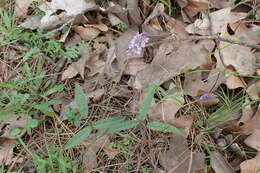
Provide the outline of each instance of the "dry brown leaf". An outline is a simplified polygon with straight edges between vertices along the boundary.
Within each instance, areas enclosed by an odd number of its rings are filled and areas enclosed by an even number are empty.
[[[15,3],[16,1],[15,9],[15,13],[17,17],[22,17],[27,15],[28,8],[30,4],[33,0],[16,0]]]
[[[182,106],[184,104],[184,100],[183,96],[177,94],[176,97],[175,95],[176,100],[167,100],[162,103],[153,105],[150,111],[149,117],[149,121],[158,121],[172,125],[178,128],[180,128],[184,130],[187,136],[189,134],[189,130],[193,122],[193,118],[188,116],[186,116],[176,117],[175,115]]]
[[[181,45],[177,47],[173,47],[174,45],[169,42],[166,42],[161,44],[151,64],[149,64],[147,68],[137,73],[137,75],[135,83],[135,87],[139,89],[148,87],[151,83],[159,85],[170,79],[175,76],[183,72],[194,69],[205,63],[209,52],[203,44],[197,44],[193,42],[186,42]]]
[[[210,27],[211,23],[208,15],[204,13],[202,13],[202,19],[198,19],[192,24],[188,25],[185,29],[188,33],[193,34],[206,35],[210,35],[211,31],[210,32]]]
[[[260,129],[255,129],[251,135],[245,139],[244,143],[248,146],[251,146],[249,147],[253,148],[259,152],[260,150]]]
[[[4,137],[0,137],[0,166],[3,166],[11,164],[13,156],[13,146],[14,148],[13,144],[17,141],[15,139],[11,139]]]
[[[189,17],[193,17],[194,16],[199,12],[203,10],[205,10],[209,8],[209,4],[208,0],[188,0],[188,4],[184,7],[184,10]]]
[[[197,170],[203,169],[205,167],[204,162],[205,156],[203,153],[195,152],[190,151],[187,142],[186,138],[182,136],[174,136],[171,140],[169,150],[162,153],[159,157],[160,164],[167,170],[167,173],[182,173],[193,172]]]
[[[250,105],[247,106],[245,106],[242,110],[242,116],[238,122],[237,125],[238,129],[237,130],[241,133],[247,135],[251,134],[254,130],[255,129],[260,129],[260,105],[255,113],[254,109],[253,111]],[[248,101],[250,100],[246,100],[246,103],[250,102]]]
[[[99,59],[99,55],[97,55],[92,57],[87,61],[86,66],[90,69],[90,73],[89,71],[88,76],[93,76],[99,73],[103,73],[104,71],[105,66],[105,62],[104,61]]]
[[[222,155],[222,154],[217,151],[213,151],[211,154],[211,158],[212,168],[214,169],[215,173],[234,173],[236,172],[232,170],[232,169],[228,164],[225,159]]]
[[[241,173],[255,173],[259,172],[260,168],[260,154],[257,154],[257,156],[255,158],[248,160],[245,161],[240,164],[241,169]]]
[[[128,60],[124,73],[125,74],[136,76],[137,72],[143,70],[145,67],[146,69],[147,63],[145,63],[143,58],[134,58],[129,60]]]
[[[104,148],[108,143],[109,145],[109,137],[107,136],[103,136],[99,138],[98,139],[98,135],[102,134],[100,132],[97,134],[93,134],[89,136],[88,137],[86,141],[89,145],[86,151],[83,155],[83,165],[86,170],[89,171],[97,167],[97,157],[96,153],[98,152],[100,148]]]
[[[177,20],[173,18],[169,18],[167,23],[166,26],[170,33],[171,33],[178,37],[183,38],[188,37],[188,34],[185,30],[186,24],[183,22],[179,20]]]
[[[189,25],[186,29],[189,33],[193,34],[208,35],[212,32],[212,34],[217,34],[221,32],[221,28],[225,25],[234,23],[240,20],[245,18],[249,14],[245,13],[231,12],[231,8],[226,8],[210,13],[209,16],[205,15],[204,15],[202,19],[197,19],[194,23]]]
[[[227,76],[226,80],[226,84],[229,89],[244,88],[246,87],[246,83],[245,83],[244,79],[237,76],[232,75],[228,75],[230,76]]]
[[[92,27],[98,29],[101,31],[105,31],[104,32],[108,31],[108,29],[107,25],[103,24],[86,24],[83,26],[87,28]]]
[[[131,1],[127,1],[127,6],[129,14],[133,22],[134,23],[138,26],[142,24],[142,20],[140,10],[138,3],[138,0],[129,0]]]
[[[256,99],[260,98],[260,89],[259,91],[260,87],[260,81],[258,81],[248,87],[247,90],[246,90],[252,100],[258,100]]]
[[[84,74],[86,62],[88,58],[89,57],[83,56],[76,62],[75,62],[68,66],[68,67],[62,74],[61,80],[63,80],[70,79],[74,77],[78,74],[80,74],[83,79],[84,79]]]
[[[1,133],[0,137],[6,137],[11,139],[16,137],[11,136],[11,131],[16,128],[19,128],[21,131],[19,135],[20,136],[24,135],[26,131],[27,123],[28,120],[31,119],[29,116],[24,115],[20,115],[10,113],[10,114],[4,116],[0,121],[0,125]]]
[[[92,40],[97,37],[100,33],[100,30],[92,27],[86,27],[80,26],[76,26],[75,28],[74,26],[74,31],[80,36],[82,40],[89,41],[87,40]]]
[[[159,16],[160,15],[164,13],[164,5],[161,3],[157,3],[152,12],[145,20],[146,21],[142,24],[146,24],[152,19]]]
[[[119,5],[115,5],[114,3],[110,1],[109,4],[111,6],[107,9],[108,15],[109,20],[110,22],[113,26],[118,24],[120,23],[128,25],[129,22],[128,21],[127,13],[126,13],[124,8],[123,10],[123,7]]]

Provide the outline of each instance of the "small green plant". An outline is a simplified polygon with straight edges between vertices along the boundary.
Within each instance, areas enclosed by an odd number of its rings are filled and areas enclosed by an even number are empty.
[[[120,24],[115,25],[116,29],[120,30],[121,31],[122,31],[128,28],[129,27],[125,24],[120,23]]]
[[[151,85],[148,90],[142,107],[139,114],[136,118],[137,119],[129,120],[124,120],[125,118],[120,116],[116,117],[98,120],[99,121],[94,122],[88,126],[87,126],[82,129],[77,133],[65,144],[64,149],[69,149],[77,145],[78,145],[86,139],[86,137],[90,135],[93,130],[104,129],[106,129],[101,136],[112,134],[125,130],[127,130],[131,129],[135,127],[141,123],[147,118],[149,110],[150,110],[152,100],[157,88],[159,88],[154,85]],[[158,122],[151,122],[146,124],[146,126],[152,130],[154,130],[164,132],[174,133],[183,135],[184,133],[183,131],[171,125],[166,124]],[[81,87],[77,84],[76,83],[78,92],[75,91],[75,97],[76,101],[78,96],[78,104],[77,102],[78,109],[82,109],[83,114],[84,116],[87,111],[87,106],[85,105],[86,101],[86,98]],[[77,115],[73,113],[73,117]]]

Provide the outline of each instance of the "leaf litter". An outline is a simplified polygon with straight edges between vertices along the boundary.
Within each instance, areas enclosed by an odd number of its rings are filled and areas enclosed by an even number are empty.
[[[127,166],[134,167],[132,171],[139,172],[147,166],[152,170],[181,173],[190,172],[205,172],[208,166],[212,166],[209,171],[218,173],[242,171],[240,173],[255,173],[259,168],[259,154],[251,154],[247,155],[239,154],[237,150],[233,153],[220,147],[219,143],[220,139],[224,139],[225,147],[233,151],[235,146],[242,147],[246,150],[258,152],[260,147],[259,102],[259,48],[260,41],[259,36],[260,28],[256,18],[256,9],[258,1],[241,3],[230,1],[192,0],[162,1],[158,2],[146,0],[142,1],[133,0],[129,1],[108,1],[103,3],[92,0],[80,0],[76,3],[71,0],[59,1],[61,0],[43,1],[36,7],[45,14],[40,16],[31,13],[30,0],[26,1],[16,1],[15,8],[16,17],[26,19],[19,23],[19,27],[32,30],[39,29],[53,32],[56,39],[63,43],[65,47],[75,46],[83,42],[89,42],[88,48],[81,50],[80,56],[73,60],[65,61],[64,65],[59,72],[58,82],[66,85],[68,93],[64,93],[63,103],[60,109],[55,109],[58,117],[51,117],[49,121],[54,121],[55,127],[62,126],[67,134],[77,131],[80,127],[74,127],[66,115],[68,109],[73,110],[78,108],[76,101],[73,97],[73,87],[75,82],[80,82],[85,92],[82,97],[89,99],[88,106],[89,116],[84,118],[80,129],[87,128],[89,135],[82,143],[75,148],[68,151],[68,155],[75,157],[71,150],[81,156],[81,165],[88,171],[100,171],[129,172]],[[118,132],[112,128],[105,129],[107,133],[115,131],[118,133],[99,137],[99,132],[93,131],[91,123],[102,119],[118,116],[124,115],[128,121],[119,121],[115,126],[131,124],[135,128],[129,131]],[[167,94],[161,99],[158,88],[151,100],[151,107],[142,125],[138,124],[135,118],[137,112],[141,110],[141,104],[144,100],[143,96],[151,84],[162,87]],[[17,141],[8,135],[10,131],[1,132],[1,140],[0,161],[1,165],[10,165],[13,160],[13,144]],[[242,99],[240,108],[229,112],[221,109],[221,104],[232,107],[229,101],[234,93],[241,94]],[[4,122],[0,122],[1,130],[16,127],[26,129],[26,121],[19,119]],[[215,120],[218,110],[225,115],[235,118],[230,121],[224,117]],[[206,130],[221,128],[220,133],[217,138]],[[172,135],[170,129],[184,131],[184,135]],[[127,142],[109,147],[111,143],[117,143],[121,139],[132,139]],[[159,154],[152,159],[146,154],[157,150]],[[64,139],[59,137],[59,146],[66,145]],[[225,138],[229,135],[233,136],[231,142]],[[245,5],[252,10],[243,11]],[[52,128],[48,129],[52,133],[44,132],[48,135],[53,134]],[[141,126],[147,124],[149,131]],[[133,163],[123,162],[132,159]],[[65,27],[71,28],[64,32]],[[79,148],[84,152],[75,151]],[[171,84],[177,84],[172,89]],[[172,9],[174,14],[169,14]],[[25,134],[25,129],[21,136]]]

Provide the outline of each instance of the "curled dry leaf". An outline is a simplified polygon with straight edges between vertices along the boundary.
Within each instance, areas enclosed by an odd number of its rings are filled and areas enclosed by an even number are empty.
[[[17,17],[22,17],[27,15],[28,8],[30,4],[33,0],[16,0],[15,3],[16,1],[15,8],[15,13]]]
[[[144,24],[146,24],[152,19],[159,16],[160,15],[164,13],[164,9],[165,9],[163,4],[161,3],[157,3],[152,12],[145,20]]]
[[[15,139],[11,139],[4,137],[0,137],[0,166],[3,166],[11,164],[13,156],[13,145],[16,141]]]
[[[217,151],[215,151],[211,153],[211,158],[212,168],[214,169],[215,173],[235,173],[232,169],[228,164],[224,157],[223,158],[222,154]]]
[[[90,27],[76,26],[75,28],[74,26],[74,31],[80,36],[82,40],[86,41],[95,39],[100,33],[100,30],[96,28]]]
[[[61,80],[63,80],[70,79],[74,77],[78,74],[80,74],[83,79],[84,79],[85,66],[88,59],[90,58],[88,53],[85,54],[85,55],[80,58],[77,62],[75,62],[68,66],[68,67],[62,74]]]
[[[168,173],[182,173],[193,172],[197,170],[203,169],[205,165],[204,164],[205,155],[203,153],[195,152],[190,151],[188,145],[186,138],[182,136],[175,136],[171,139],[170,143],[169,150],[162,153],[159,157],[159,161],[162,166],[166,169]]]
[[[232,75],[228,75],[226,79],[226,84],[229,89],[244,88],[246,87],[246,83],[243,78],[236,76],[235,76],[231,74]]]
[[[211,13],[208,15],[210,16],[204,15],[202,19],[197,19],[194,23],[187,26],[186,31],[192,34],[208,35],[209,33],[216,34],[220,33],[221,31],[222,26],[226,25],[227,24],[231,24],[236,22],[247,17],[248,14],[246,13],[231,12],[231,8],[228,7]]]

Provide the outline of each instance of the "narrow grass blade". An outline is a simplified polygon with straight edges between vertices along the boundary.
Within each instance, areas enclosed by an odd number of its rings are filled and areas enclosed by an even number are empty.
[[[124,119],[125,121],[125,117],[119,116],[116,117],[108,118],[100,120],[97,121],[92,124],[92,127],[96,129],[107,128],[109,128],[115,125],[121,123]]]
[[[118,124],[116,124],[107,129],[102,135],[102,136],[115,133],[119,132],[123,130],[127,130],[135,127],[139,124],[139,121],[135,120],[128,120],[130,121],[121,122]]]
[[[177,134],[185,135],[184,131],[178,128],[177,128],[174,126],[163,123],[157,122],[150,122],[152,123],[148,123],[147,126],[149,129],[157,131],[166,132]]]
[[[144,119],[147,117],[149,109],[150,109],[152,100],[155,92],[156,87],[155,85],[151,85],[148,89],[147,94],[145,97],[144,101],[139,114],[137,118],[140,121],[146,120]]]
[[[66,143],[64,147],[65,150],[72,148],[78,145],[85,140],[86,140],[87,137],[91,134],[92,128],[89,126],[86,127],[81,130]]]
[[[22,91],[20,90],[24,90],[25,89],[14,84],[6,83],[0,83],[0,87],[12,89],[18,90]]]
[[[75,99],[77,107],[81,116],[81,118],[86,118],[88,115],[88,98],[87,100],[84,92],[80,85],[77,83],[76,82],[75,89]]]

